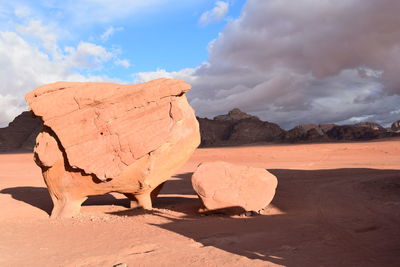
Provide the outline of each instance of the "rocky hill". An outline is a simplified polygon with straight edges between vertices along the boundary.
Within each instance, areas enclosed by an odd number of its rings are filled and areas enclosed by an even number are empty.
[[[258,117],[247,114],[237,109],[233,109],[227,114],[214,117],[215,119],[199,118],[202,140],[202,146],[206,147],[215,146],[223,146],[247,144],[261,142],[290,143],[303,143],[324,142],[347,141],[358,141],[389,137],[400,136],[400,121],[393,124],[391,129],[386,129],[377,123],[371,122],[362,122],[357,124],[351,125],[319,124],[305,124],[299,125],[290,130],[286,131],[281,128],[275,123],[261,121]]]
[[[327,132],[337,125],[331,124],[302,124],[304,125],[299,125],[288,131],[283,135],[282,142],[294,143],[301,142],[320,142],[329,141],[329,137],[327,136]]]
[[[378,124],[373,122],[364,122],[352,125],[318,124],[307,124],[299,125],[288,131],[283,130],[280,126],[274,123],[260,120],[258,117],[245,113],[238,109],[233,109],[228,114],[216,116],[212,119],[202,118],[197,118],[200,124],[201,138],[201,147],[226,146],[231,146],[263,142],[286,143],[302,143],[325,142],[370,140],[380,138],[400,136],[400,121],[394,122],[390,128],[386,129]],[[0,128],[0,152],[5,152],[19,150],[31,151],[35,143],[35,139],[42,126],[40,119],[34,118],[31,112],[26,111],[18,116],[10,123],[8,127]]]
[[[395,132],[400,132],[400,120],[399,120],[395,122],[391,125],[391,130]]]
[[[39,118],[35,118],[31,111],[25,111],[16,117],[13,121],[9,123],[8,127],[0,128],[0,152],[6,152],[20,150],[25,150],[32,151],[34,146],[36,137],[42,128],[42,124]]]
[[[246,144],[260,142],[265,142],[280,141],[285,132],[285,131],[276,124],[268,122],[261,121],[258,117],[247,114],[237,109],[233,109],[228,114],[217,116],[212,120],[205,118],[198,118],[200,125],[201,137],[202,139],[201,146],[213,146],[236,145]]]

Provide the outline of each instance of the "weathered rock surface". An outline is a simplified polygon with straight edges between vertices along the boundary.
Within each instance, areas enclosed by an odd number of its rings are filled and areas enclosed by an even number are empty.
[[[238,208],[248,211],[258,211],[270,204],[274,196],[277,185],[277,178],[264,169],[237,165],[225,162],[208,162],[200,165],[194,173],[192,177],[192,185],[202,202],[205,208],[210,211],[215,210]]]
[[[206,147],[209,146],[217,146],[234,145],[247,144],[259,142],[265,142],[278,141],[284,132],[277,124],[261,121],[258,117],[247,114],[238,109],[234,109],[225,115],[216,116],[213,120],[208,119],[198,118],[200,124],[201,136],[202,140],[201,145]]]
[[[191,87],[182,81],[167,79],[159,79],[147,83],[132,85],[125,85],[106,83],[59,82],[39,87],[27,94],[26,99],[34,114],[42,119],[44,125],[43,130],[37,137],[35,151],[35,160],[42,169],[43,175],[54,203],[53,216],[72,216],[79,212],[80,205],[88,196],[116,192],[123,193],[132,200],[131,205],[151,208],[152,204],[151,196],[156,197],[163,183],[188,159],[200,142],[199,127],[193,110],[188,103],[185,94]]]
[[[8,127],[0,128],[0,152],[7,152],[21,150],[32,150],[35,142],[36,137],[42,128],[42,124],[39,118],[35,118],[32,112],[26,111],[16,117],[13,121],[9,123]]]

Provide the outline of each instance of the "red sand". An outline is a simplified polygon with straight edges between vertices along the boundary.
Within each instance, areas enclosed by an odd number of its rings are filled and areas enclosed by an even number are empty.
[[[0,266],[112,266],[119,263],[125,263],[129,266],[339,266],[399,266],[400,255],[400,138],[375,142],[299,145],[275,145],[226,148],[198,149],[190,160],[174,178],[166,184],[152,212],[129,210],[127,199],[118,194],[93,197],[85,201],[80,218],[51,220],[47,217],[52,205],[39,169],[34,163],[31,154],[0,154]],[[275,198],[263,216],[248,217],[215,215],[202,217],[196,212],[199,202],[190,185],[190,174],[201,161],[221,160],[265,168],[278,177],[279,184]]]

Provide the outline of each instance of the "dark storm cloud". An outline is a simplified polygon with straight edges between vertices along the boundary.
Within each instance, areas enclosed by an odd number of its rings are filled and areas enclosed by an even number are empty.
[[[394,0],[270,0],[249,0],[243,10],[240,18],[229,23],[225,30],[210,45],[209,50],[210,54],[208,63],[198,67],[192,76],[193,89],[190,94],[191,102],[201,116],[211,116],[223,113],[234,107],[238,107],[258,115],[264,119],[277,122],[288,128],[298,123],[323,122],[345,122],[361,119],[375,119],[382,123],[386,123],[399,119],[400,101],[400,17],[398,13],[400,9],[400,1]]]

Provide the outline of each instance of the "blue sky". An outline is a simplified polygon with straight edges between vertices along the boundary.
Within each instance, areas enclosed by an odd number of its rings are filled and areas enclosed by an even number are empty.
[[[305,123],[335,123],[342,124],[366,121],[375,121],[386,126],[400,118],[400,29],[400,1],[394,0],[163,0],[134,1],[130,0],[36,0],[0,0],[0,127],[4,127],[17,115],[27,108],[23,95],[38,86],[57,81],[82,81],[132,83],[142,82],[161,77],[182,79],[191,84],[193,88],[187,95],[198,116],[209,117],[226,113],[235,107],[265,120],[277,123],[286,129]]]
[[[179,1],[152,1],[148,4],[130,4],[138,1],[85,1],[61,1],[41,0],[37,1],[3,1],[0,11],[1,24],[0,29],[14,31],[21,25],[28,24],[32,21],[39,21],[43,27],[49,27],[57,36],[57,46],[61,49],[68,47],[75,47],[81,42],[89,42],[103,47],[114,54],[118,59],[108,61],[96,68],[75,68],[75,70],[83,74],[100,75],[106,75],[114,79],[130,81],[134,73],[164,69],[168,71],[177,71],[184,68],[193,68],[206,61],[208,57],[207,44],[216,38],[228,21],[238,17],[245,0],[218,1],[227,4],[222,16],[204,23],[200,22],[202,14],[212,11],[217,5],[217,1],[211,0]],[[32,43],[38,42],[37,38],[33,38],[25,33],[24,37]],[[117,60],[121,61],[121,65],[114,64]]]

